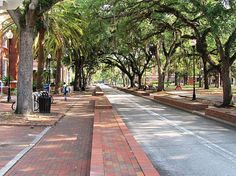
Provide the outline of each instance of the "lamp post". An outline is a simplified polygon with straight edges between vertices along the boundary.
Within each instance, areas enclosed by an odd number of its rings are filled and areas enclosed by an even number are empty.
[[[11,98],[11,94],[10,90],[11,92],[10,87],[10,63],[11,49],[11,44],[13,36],[13,34],[11,30],[9,30],[6,34],[6,36],[8,40],[8,60],[9,58],[8,63],[8,91],[7,102],[10,102]]]
[[[192,40],[191,41],[191,45],[193,49],[193,91],[192,100],[196,100],[196,96],[195,83],[195,52],[196,40],[194,39]]]
[[[51,60],[51,56],[52,55],[48,54],[48,66],[49,70],[48,83],[49,88],[48,92],[49,90],[49,96],[50,94],[50,90],[51,78],[50,65]]]

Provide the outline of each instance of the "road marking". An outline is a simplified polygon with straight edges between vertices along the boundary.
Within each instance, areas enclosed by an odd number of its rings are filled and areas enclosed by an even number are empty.
[[[30,143],[32,144],[29,144],[29,146],[25,148],[20,152],[0,170],[0,176],[2,176],[6,174],[22,157],[36,145],[41,139],[51,128],[52,127],[48,127],[44,129],[41,133],[37,135],[35,139]]]
[[[171,126],[175,128],[185,134],[187,134],[193,136],[198,139],[199,142],[205,146],[210,149],[227,159],[233,162],[234,163],[236,163],[236,154],[233,153],[224,148],[223,148],[216,144],[206,139],[191,131],[183,127],[182,127],[166,118],[165,116],[159,114],[148,108],[142,106],[133,100],[126,98],[124,99],[126,99],[131,103],[135,105],[141,109],[147,112],[148,114],[159,117],[161,120],[167,123]],[[112,95],[109,97],[111,97]]]
[[[151,115],[157,116],[163,121],[167,123],[185,134],[187,134],[195,137],[200,140],[199,141],[199,142],[210,149],[211,149],[225,158],[232,161],[232,162],[236,163],[236,155],[233,153],[219,146],[204,138],[189,130],[183,127],[182,127],[171,121],[164,116],[154,112],[144,107],[143,107],[137,103],[132,100],[128,99],[131,102],[140,108],[144,110]]]

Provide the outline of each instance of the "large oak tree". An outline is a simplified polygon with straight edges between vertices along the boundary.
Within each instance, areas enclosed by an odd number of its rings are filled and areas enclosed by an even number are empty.
[[[41,18],[43,14],[47,11],[55,4],[61,0],[25,0],[22,7],[18,7],[17,9],[8,11],[13,20],[17,26],[20,34],[20,55],[18,75],[17,94],[17,101],[21,103],[17,103],[16,113],[23,114],[32,113],[32,93],[33,71],[33,54],[32,49],[35,33],[36,21]]]

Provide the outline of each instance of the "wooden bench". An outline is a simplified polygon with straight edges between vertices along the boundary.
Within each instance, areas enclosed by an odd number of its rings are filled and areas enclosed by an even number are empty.
[[[186,100],[182,99],[184,98],[177,99],[165,96],[154,96],[154,99],[161,103],[179,108],[186,110],[186,109],[194,111],[194,110],[198,111],[200,110],[204,110],[209,107],[208,106],[208,105],[200,103],[201,102],[197,102]]]

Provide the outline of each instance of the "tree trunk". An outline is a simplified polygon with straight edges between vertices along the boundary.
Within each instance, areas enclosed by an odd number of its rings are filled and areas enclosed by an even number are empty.
[[[128,77],[130,81],[130,87],[133,88],[135,86],[134,81],[134,76],[129,76],[128,74]]]
[[[179,81],[178,77],[179,79],[179,72],[175,72],[175,86],[179,85],[178,79]]]
[[[218,72],[216,72],[215,75],[215,87],[218,88],[220,87],[220,80],[219,82],[220,76]]]
[[[27,28],[21,28],[20,33],[20,55],[18,72],[17,95],[17,101],[20,103],[17,103],[16,113],[19,114],[27,114],[32,113],[33,110],[32,105],[32,93],[33,73],[33,58],[32,54],[33,38],[33,28],[25,27]]]
[[[127,77],[125,78],[126,82],[126,86],[128,87],[129,83],[129,78]]]
[[[170,84],[170,80],[171,74],[168,68],[167,79],[167,83],[166,88],[168,88]]]
[[[202,86],[202,77],[200,72],[198,79],[199,83],[199,88],[203,87]]]
[[[161,66],[161,62],[159,50],[159,46],[157,43],[156,50],[156,56],[155,56],[157,64],[158,76],[158,84],[157,91],[161,91],[164,90],[164,84],[162,70]]]
[[[142,75],[139,74],[138,77],[138,89],[141,89],[142,87]]]
[[[221,74],[223,86],[223,103],[222,105],[223,107],[231,105],[233,103],[232,100],[233,95],[232,94],[232,90],[230,76],[230,64],[228,60],[225,59],[222,61],[221,70],[222,73]]]
[[[79,68],[78,70],[78,64],[75,64],[75,72],[74,85],[74,89],[75,91],[79,91],[78,84],[79,79],[78,72]]]
[[[127,86],[125,84],[125,75],[122,71],[122,77],[123,87]]]
[[[56,54],[56,62],[57,60],[56,70],[55,85],[55,94],[58,94],[59,92],[60,85],[61,79],[61,71],[62,63],[61,65],[62,53],[62,48],[58,48],[60,49],[57,49]]]
[[[207,65],[206,64],[208,63],[204,62],[203,61],[203,65],[204,79],[204,89],[209,89],[209,80],[208,76]]]
[[[74,85],[74,89],[75,91],[79,91],[78,83],[79,81],[79,56],[80,58],[79,54],[79,52],[78,54],[75,50],[73,53],[74,53],[73,56],[75,60],[75,72]]]
[[[38,59],[38,66],[37,77],[37,81],[36,86],[37,90],[43,90],[43,77],[44,65],[45,61],[44,52],[44,43],[43,45],[44,41],[45,33],[46,30],[43,28],[44,29],[40,29],[39,34],[39,40],[38,45],[39,43]]]
[[[79,61],[78,68],[78,83],[79,87],[78,85],[80,91],[82,88],[82,62],[80,57]]]
[[[82,80],[81,91],[85,91],[86,85],[86,79],[87,81],[84,70],[82,70]]]
[[[184,77],[183,75],[184,81],[184,85],[187,85],[188,83],[188,73],[184,73]]]
[[[165,77],[165,73],[164,72],[160,74],[158,74],[158,84],[157,91],[163,91],[164,89],[164,83]]]

